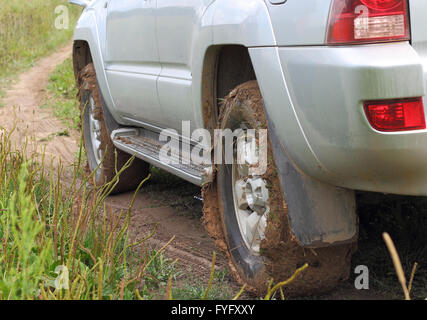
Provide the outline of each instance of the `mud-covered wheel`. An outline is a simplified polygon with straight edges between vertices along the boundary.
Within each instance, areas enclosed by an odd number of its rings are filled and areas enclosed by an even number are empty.
[[[355,249],[355,244],[351,244],[314,249],[306,249],[299,245],[291,231],[287,214],[287,206],[282,192],[269,137],[267,147],[267,169],[265,173],[249,174],[248,167],[253,166],[253,155],[259,151],[244,153],[238,162],[236,156],[238,148],[243,148],[251,142],[249,137],[239,144],[240,137],[235,129],[242,129],[241,136],[250,129],[268,129],[264,111],[262,98],[256,81],[250,81],[239,86],[226,97],[221,108],[218,127],[222,129],[230,129],[236,132],[234,143],[235,160],[233,164],[217,165],[216,181],[203,187],[205,226],[210,234],[217,240],[217,246],[224,250],[229,258],[231,271],[240,284],[247,284],[249,290],[257,294],[264,294],[271,279],[276,283],[287,279],[300,267],[306,263],[310,266],[294,281],[284,289],[287,295],[306,295],[328,291],[336,286],[340,281],[348,278],[349,274],[351,256]]]
[[[87,157],[87,175],[95,171],[94,178],[89,180],[99,186],[111,181],[116,175],[116,167],[118,172],[132,156],[116,148],[112,142],[105,122],[95,71],[92,63],[86,66],[80,73],[78,83],[79,87],[80,107],[83,114],[84,145]],[[125,170],[119,177],[119,181],[113,191],[113,193],[119,193],[135,189],[138,185],[149,173],[149,164],[139,159],[135,158],[130,167]],[[117,163],[116,160],[116,152],[117,154]]]

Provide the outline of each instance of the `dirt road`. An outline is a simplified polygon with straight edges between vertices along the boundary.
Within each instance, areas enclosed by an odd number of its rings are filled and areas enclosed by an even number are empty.
[[[18,80],[7,93],[3,101],[5,107],[0,109],[0,125],[9,131],[16,125],[16,129],[12,137],[13,141],[18,145],[22,145],[26,139],[30,139],[39,146],[46,145],[46,155],[51,156],[57,159],[60,157],[67,163],[73,161],[75,151],[77,146],[75,137],[79,134],[74,131],[70,137],[64,136],[58,137],[47,143],[43,143],[42,141],[54,136],[58,132],[64,129],[64,125],[52,115],[51,111],[40,107],[42,101],[44,96],[46,87],[50,74],[55,68],[60,63],[70,56],[71,49],[71,45],[63,48],[52,55],[39,61],[35,67],[20,75]]]
[[[154,226],[158,226],[155,238],[151,243],[158,246],[164,244],[175,235],[176,237],[172,244],[168,247],[167,256],[179,259],[184,267],[196,277],[205,281],[209,276],[212,254],[216,249],[213,240],[209,238],[202,225],[202,203],[193,197],[200,194],[200,188],[192,185],[169,174],[156,170],[152,178],[138,195],[132,212],[131,223],[131,233],[138,238],[151,231]],[[24,143],[26,139],[32,139],[32,144],[40,148],[45,145],[47,155],[53,157],[57,161],[61,160],[66,167],[72,164],[77,150],[80,136],[78,132],[72,130],[69,137],[56,135],[65,129],[64,124],[54,116],[50,110],[41,108],[49,76],[56,66],[70,56],[72,46],[68,46],[41,60],[30,70],[22,74],[3,99],[4,107],[0,109],[0,124],[8,130],[14,127],[13,114],[15,109],[17,121],[17,128],[12,138],[18,145]],[[360,292],[354,289],[352,283],[348,282],[331,294],[319,298],[348,299],[361,299],[384,298],[373,293]],[[133,193],[129,193],[110,197],[107,203],[117,212],[128,207]],[[226,261],[223,255],[219,254],[217,261],[217,269],[226,269]],[[234,292],[239,287],[232,281],[228,281]]]

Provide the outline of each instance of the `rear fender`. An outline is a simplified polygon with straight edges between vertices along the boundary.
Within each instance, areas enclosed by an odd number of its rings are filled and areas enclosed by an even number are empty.
[[[268,122],[271,141],[282,188],[287,204],[291,228],[297,240],[305,247],[322,247],[356,241],[358,228],[354,191],[334,186],[320,181],[304,173],[316,171],[319,176],[331,174],[319,163],[301,126],[294,106],[292,102],[278,54],[277,48],[250,48],[249,51],[263,98],[265,111]]]

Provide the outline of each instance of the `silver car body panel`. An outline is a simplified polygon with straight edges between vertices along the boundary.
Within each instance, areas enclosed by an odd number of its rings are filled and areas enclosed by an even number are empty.
[[[130,0],[119,1],[115,0],[103,1],[96,0],[85,9],[75,29],[74,40],[83,40],[88,42],[90,47],[101,88],[105,96],[105,103],[117,122],[124,125],[134,125],[146,122],[161,128],[170,128],[180,131],[181,119],[188,119],[195,129],[203,126],[201,81],[205,52],[213,45],[238,44],[249,47],[277,45],[266,5],[263,0],[237,0],[232,2],[225,0],[195,0],[184,2],[177,0],[158,1],[154,0],[141,1],[138,10],[130,10],[137,2]],[[151,49],[157,47],[162,59],[162,63],[153,56],[141,54],[144,41],[150,41]],[[166,39],[155,43],[151,36],[139,42],[131,39],[140,39],[144,33],[140,30],[157,30],[157,38]],[[137,18],[138,13],[142,16],[151,10],[155,10],[159,18],[143,22]],[[113,27],[115,23],[119,25],[123,19],[127,19],[127,29]],[[168,45],[176,49],[178,43],[184,43],[187,49],[168,50]],[[186,32],[174,32],[177,23],[187,29]],[[107,34],[108,25],[114,32]],[[165,18],[165,23],[159,24]]]
[[[331,1],[325,0],[295,0],[287,0],[285,4],[281,5],[275,5],[266,0],[272,24],[275,34],[276,44],[280,46],[295,46],[318,45],[324,45],[326,34]]]
[[[363,108],[363,101],[425,96],[423,62],[410,43],[397,43],[333,48],[323,47],[281,48],[276,49],[288,95],[285,100],[290,106],[308,149],[311,153],[311,160],[308,152],[301,153],[301,144],[297,143],[292,148],[288,141],[294,137],[286,126],[278,126],[279,134],[283,141],[294,154],[293,158],[299,168],[307,174],[323,181],[346,188],[402,194],[427,195],[426,170],[427,148],[421,147],[427,144],[427,130],[403,132],[385,133],[374,130],[367,121]],[[273,94],[264,93],[266,106],[280,102],[269,102],[278,98]],[[260,81],[260,87],[271,85],[271,80]],[[283,123],[284,116],[277,118],[271,117],[279,123]],[[258,48],[249,50],[255,52],[270,50]],[[268,78],[262,75],[265,65],[256,77]]]

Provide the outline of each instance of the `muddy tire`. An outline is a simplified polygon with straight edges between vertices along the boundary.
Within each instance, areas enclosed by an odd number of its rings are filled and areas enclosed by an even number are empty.
[[[112,142],[105,122],[95,70],[92,62],[80,72],[78,81],[79,89],[80,108],[82,113],[84,136],[84,142],[87,158],[87,168],[86,172],[88,175],[97,170],[94,175],[95,179],[88,180],[98,186],[110,182],[116,175],[116,167],[118,172],[132,156],[116,148]],[[149,172],[149,164],[139,159],[135,158],[130,166],[120,175],[119,180],[112,193],[119,193],[134,190],[144,178],[148,176]]]
[[[267,172],[262,175],[255,184],[263,181],[268,191],[267,210],[266,220],[264,228],[259,234],[259,246],[254,247],[246,241],[248,236],[242,227],[240,209],[242,205],[235,197],[237,185],[233,165],[218,165],[216,178],[213,183],[203,186],[205,228],[216,240],[217,246],[225,251],[228,257],[233,275],[240,284],[247,284],[250,291],[258,295],[265,294],[269,282],[272,278],[275,283],[288,279],[297,269],[306,263],[310,266],[283,290],[288,296],[307,295],[329,291],[335,287],[339,282],[348,278],[350,269],[351,257],[357,245],[353,244],[314,249],[306,249],[299,245],[290,229],[286,202],[283,195],[272,151],[271,143],[268,138]],[[220,111],[218,128],[235,130],[242,127],[255,129],[259,128],[268,129],[261,94],[256,81],[250,81],[239,86],[226,97]],[[252,180],[257,177],[247,176]]]

